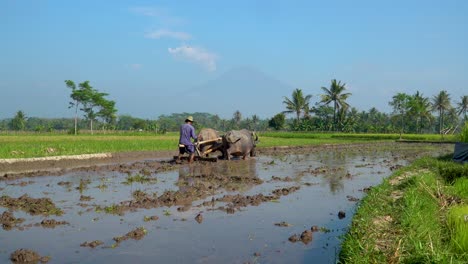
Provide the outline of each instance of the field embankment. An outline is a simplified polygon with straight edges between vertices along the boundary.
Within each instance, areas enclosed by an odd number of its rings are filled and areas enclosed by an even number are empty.
[[[345,236],[340,255],[340,263],[468,263],[468,236],[466,232],[468,225],[468,164],[462,165],[451,162],[449,156],[441,159],[427,158],[419,160],[412,165],[401,169],[387,179],[380,185],[371,189],[361,202],[354,217],[350,230]]]

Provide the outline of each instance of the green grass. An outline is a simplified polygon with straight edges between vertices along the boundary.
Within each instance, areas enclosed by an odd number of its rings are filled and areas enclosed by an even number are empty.
[[[468,206],[464,205],[465,206],[455,206],[449,210],[447,220],[448,218],[448,225],[450,229],[452,235],[451,240],[453,247],[457,249],[461,253],[468,253]]]
[[[340,254],[340,263],[468,263],[468,252],[458,250],[451,241],[453,236],[447,224],[446,218],[448,210],[453,206],[453,200],[457,200],[463,204],[468,202],[467,198],[457,198],[452,195],[458,191],[466,193],[466,189],[462,189],[466,183],[461,179],[457,180],[456,185],[452,186],[440,176],[437,171],[439,160],[432,158],[424,158],[398,171],[380,185],[372,189],[361,202],[354,217],[349,232],[345,235]]]
[[[158,180],[155,178],[151,178],[151,177],[138,174],[137,174],[133,176],[127,176],[125,182],[124,180],[123,184],[128,185],[132,184],[133,183],[142,183],[140,184],[146,183],[155,182]]]
[[[468,201],[468,174],[467,177],[456,179],[453,185],[453,194],[463,199],[467,199]]]
[[[464,126],[463,127],[461,132],[460,132],[458,140],[461,142],[468,143],[468,122],[465,122]]]
[[[148,151],[171,150],[177,149],[178,133],[172,133],[164,135],[151,135],[147,134],[137,135],[129,135],[125,134],[121,135],[79,135],[75,136],[71,135],[56,134],[44,135],[41,134],[37,135],[26,134],[16,135],[0,135],[0,158],[20,158],[37,157],[54,156],[82,154],[127,152],[134,151]]]
[[[164,135],[145,132],[118,132],[105,134],[101,132],[95,135],[87,134],[81,134],[76,136],[60,133],[4,133],[0,134],[0,158],[23,158],[70,155],[102,153],[110,153],[140,151],[150,151],[177,150],[177,145],[179,136],[177,132],[168,133]],[[260,132],[258,148],[278,146],[301,146],[323,144],[338,144],[375,142],[393,141],[400,138],[398,134],[354,134],[332,133],[306,133],[284,132]],[[404,135],[403,139],[414,140],[440,140],[440,135]],[[445,136],[445,140],[452,138],[449,136]]]

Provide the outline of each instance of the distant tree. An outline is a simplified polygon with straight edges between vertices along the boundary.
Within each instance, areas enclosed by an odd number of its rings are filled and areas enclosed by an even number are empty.
[[[428,97],[424,97],[418,90],[414,95],[410,97],[409,103],[409,114],[416,119],[416,133],[421,133],[421,129],[424,125],[426,120],[428,122],[432,120],[431,109],[431,104]]]
[[[448,128],[447,130],[446,128],[446,133],[450,132],[450,131],[454,132],[458,126],[459,122],[459,116],[456,109],[452,107],[447,111],[445,120],[444,122]]]
[[[458,113],[460,116],[463,112],[463,120],[464,122],[468,121],[467,117],[468,105],[468,97],[466,94],[465,96],[461,96],[460,101],[458,104],[457,111],[458,109]]]
[[[286,118],[284,114],[285,113],[278,113],[271,119],[270,119],[268,123],[269,127],[274,128],[272,129],[278,130],[283,129],[285,124]]]
[[[12,130],[18,130],[16,131],[24,130],[26,125],[27,118],[24,112],[20,110],[20,112],[19,110],[11,121],[10,126]]]
[[[393,107],[393,109],[394,113],[399,115],[400,119],[400,139],[401,139],[404,128],[404,121],[407,113],[409,109],[410,96],[405,93],[397,93],[396,95],[392,97],[392,101],[389,102],[389,105]]]
[[[253,130],[257,130],[258,128],[258,126],[260,119],[256,114],[254,114],[251,119],[253,127]]]
[[[73,81],[69,80],[65,80],[65,82],[66,86],[72,90],[70,96],[72,100],[69,104],[69,108],[75,108],[75,114],[74,131],[75,136],[77,134],[77,130],[78,110],[80,109],[80,105],[82,105],[87,100],[86,94],[82,89],[78,89]]]
[[[340,108],[348,108],[349,106],[346,101],[351,94],[352,93],[342,93],[346,90],[345,83],[342,84],[341,81],[337,81],[334,78],[331,82],[330,88],[322,87],[322,90],[326,93],[321,95],[321,102],[327,105],[333,101],[333,105],[334,113],[333,120],[334,130],[336,130],[337,120],[337,115]]]
[[[434,111],[438,111],[439,115],[439,133],[443,136],[444,118],[444,113],[451,108],[450,97],[448,93],[444,90],[439,93],[439,94],[434,96],[432,102],[432,110]]]
[[[285,104],[287,110],[283,111],[283,113],[295,113],[296,115],[296,119],[298,122],[303,112],[308,114],[309,110],[309,102],[312,97],[312,95],[308,95],[304,96],[302,90],[300,89],[295,89],[292,94],[292,95],[291,99],[286,97],[285,95],[284,99],[283,104]]]
[[[115,107],[115,101],[109,100],[105,100],[105,99],[101,101],[100,100],[100,104],[101,108],[97,114],[98,117],[102,118],[104,122],[108,125],[114,126],[116,122],[117,118],[117,110]]]
[[[242,120],[242,115],[240,111],[238,110],[234,112],[232,120],[236,128],[239,128],[240,127],[240,123]]]
[[[75,136],[77,133],[77,121],[78,109],[82,110],[86,119],[90,122],[91,133],[93,133],[93,123],[97,117],[101,117],[106,122],[115,121],[116,115],[115,102],[108,100],[105,97],[109,94],[100,92],[92,87],[89,83],[89,81],[85,81],[79,84],[79,88],[77,88],[74,82],[70,80],[66,80],[65,83],[68,88],[72,89],[71,98],[74,100],[71,102],[69,107],[75,107]],[[81,104],[81,108],[79,108]]]
[[[313,112],[315,116],[313,119],[313,122],[315,126],[320,131],[331,131],[333,128],[333,108],[322,104],[316,103],[316,106],[312,108],[311,112]]]

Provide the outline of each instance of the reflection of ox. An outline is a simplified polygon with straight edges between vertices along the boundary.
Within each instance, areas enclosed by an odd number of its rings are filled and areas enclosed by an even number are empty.
[[[222,145],[221,138],[216,130],[209,128],[205,128],[200,130],[200,132],[197,138],[197,147],[200,156],[204,156],[204,155],[208,156],[209,153],[219,150],[220,152]]]
[[[223,149],[223,156],[229,160],[231,155],[236,156],[242,156],[242,159],[246,159],[246,155],[250,154],[251,157],[255,156],[255,150],[256,144],[258,140],[258,136],[253,132],[243,129],[241,130],[233,130],[229,131],[222,137]]]
[[[237,190],[247,191],[256,185],[261,184],[262,180],[258,177],[257,168],[257,164],[255,159],[250,159],[245,162],[237,163],[238,162],[232,163],[227,161],[223,161],[215,163],[196,164],[192,166],[183,166],[179,167],[179,176],[176,184],[179,188],[179,190],[183,191],[188,187],[204,185],[213,194],[222,189],[230,191]]]

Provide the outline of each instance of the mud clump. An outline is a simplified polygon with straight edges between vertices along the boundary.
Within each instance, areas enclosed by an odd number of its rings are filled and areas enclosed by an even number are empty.
[[[45,263],[49,261],[50,259],[51,258],[46,256],[42,257],[37,253],[31,250],[25,249],[19,249],[15,251],[10,255],[10,260],[14,263],[39,263],[37,262]]]
[[[146,235],[147,231],[143,227],[139,227],[129,232],[125,235],[123,236],[115,237],[112,239],[118,243],[118,244],[122,242],[123,241],[130,239],[139,240],[143,238]]]
[[[34,183],[34,181],[22,181],[18,183],[13,183],[7,185],[15,186],[19,186],[23,187]]]
[[[6,230],[11,230],[12,228],[18,226],[16,225],[25,221],[25,219],[21,218],[15,218],[13,214],[14,213],[12,213],[8,211],[4,211],[0,217],[0,224],[1,224],[3,229]]]
[[[80,245],[82,247],[89,247],[94,248],[103,244],[105,242],[103,242],[99,240],[94,240],[96,241],[89,242],[85,242]]]
[[[298,241],[299,241],[299,236],[298,238],[297,234],[295,234],[291,236],[287,239],[291,242],[294,243]]]
[[[338,218],[341,219],[345,218],[346,217],[346,213],[343,211],[339,211],[338,214]]]
[[[272,193],[278,197],[283,195],[284,196],[289,195],[291,193],[296,191],[300,189],[300,187],[298,186],[292,186],[294,187],[287,188],[283,188],[274,190]]]
[[[146,216],[144,217],[144,221],[146,222],[151,221],[155,221],[159,220],[159,217],[155,215],[153,216],[148,216],[150,217]]]
[[[81,195],[80,197],[80,201],[89,201],[93,199],[91,196],[87,196]]]
[[[301,188],[298,186],[291,186],[293,187],[286,188],[276,189],[272,191],[272,195],[257,194],[255,195],[243,196],[239,194],[235,195],[225,195],[222,197],[217,199],[216,201],[224,202],[228,203],[225,208],[223,207],[217,208],[220,210],[224,210],[229,214],[233,213],[238,210],[242,207],[246,207],[250,205],[253,206],[257,206],[264,202],[266,202],[279,199],[282,196],[288,195],[291,193],[296,191]]]
[[[25,194],[17,198],[13,198],[5,195],[0,197],[0,206],[15,210],[22,210],[32,215],[48,215],[52,214],[57,215],[61,215],[62,211],[58,208],[55,205],[50,198],[37,198],[37,199],[29,197],[27,194]]]
[[[312,231],[310,230],[305,230],[301,235],[301,241],[305,244],[307,244],[311,242],[312,240]]]
[[[292,182],[293,180],[292,178],[288,176],[284,178],[282,178],[278,176],[272,176],[271,179],[271,181],[277,181],[288,182]]]
[[[72,183],[68,181],[61,181],[57,183],[57,185],[62,186],[70,186]]]
[[[284,221],[281,222],[273,224],[276,226],[283,227],[288,227],[292,226],[292,225]]]
[[[65,221],[58,221],[54,219],[43,219],[45,220],[41,221],[40,225],[45,228],[54,228],[58,225],[69,225],[69,223]]]
[[[288,238],[289,241],[293,243],[295,243],[299,241],[302,241],[302,243],[307,244],[311,242],[313,237],[312,232],[311,230],[306,230],[302,232],[300,236],[296,234],[294,234]]]
[[[195,219],[199,224],[203,222],[203,217],[201,213],[199,213],[195,218]]]
[[[354,197],[350,195],[345,196],[347,197],[348,201],[352,202],[356,202],[359,201],[359,198]]]

